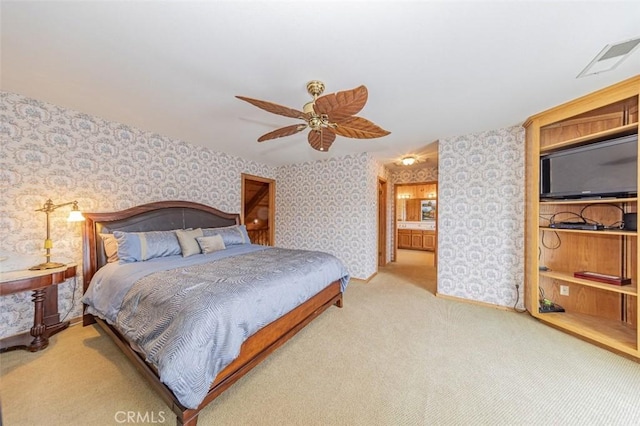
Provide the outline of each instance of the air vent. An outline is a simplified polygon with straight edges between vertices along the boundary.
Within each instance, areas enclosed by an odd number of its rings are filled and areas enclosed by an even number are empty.
[[[633,39],[605,46],[601,52],[578,74],[577,78],[609,71],[615,68],[635,50],[640,44],[640,38]]]

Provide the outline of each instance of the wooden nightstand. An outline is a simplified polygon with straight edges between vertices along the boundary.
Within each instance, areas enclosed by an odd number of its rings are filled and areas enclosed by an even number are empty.
[[[0,352],[23,349],[33,352],[41,350],[47,347],[51,336],[69,327],[69,321],[60,322],[57,306],[57,285],[76,275],[76,263],[71,263],[55,269],[33,271],[29,270],[14,271],[0,274],[0,296],[31,290],[33,294],[32,299],[34,303],[34,324],[30,331],[0,340]]]

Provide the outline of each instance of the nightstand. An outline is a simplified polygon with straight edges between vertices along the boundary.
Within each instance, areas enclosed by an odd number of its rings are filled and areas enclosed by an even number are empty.
[[[47,347],[51,336],[69,327],[69,321],[60,322],[57,304],[57,285],[62,283],[68,279],[75,277],[77,264],[72,263],[53,269],[33,271],[29,270],[14,271],[0,274],[0,296],[26,291],[33,291],[32,299],[34,303],[34,324],[30,331],[0,340],[0,352],[23,349],[33,352],[41,350]]]

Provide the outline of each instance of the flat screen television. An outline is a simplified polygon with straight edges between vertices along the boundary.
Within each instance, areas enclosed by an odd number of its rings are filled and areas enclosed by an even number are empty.
[[[540,156],[540,197],[556,199],[625,197],[637,195],[637,146],[638,138],[637,134],[567,149]]]

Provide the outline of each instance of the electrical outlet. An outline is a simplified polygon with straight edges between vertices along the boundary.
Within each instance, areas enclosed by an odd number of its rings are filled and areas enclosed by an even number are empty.
[[[569,296],[569,286],[564,285],[560,285],[560,295],[565,296]]]

